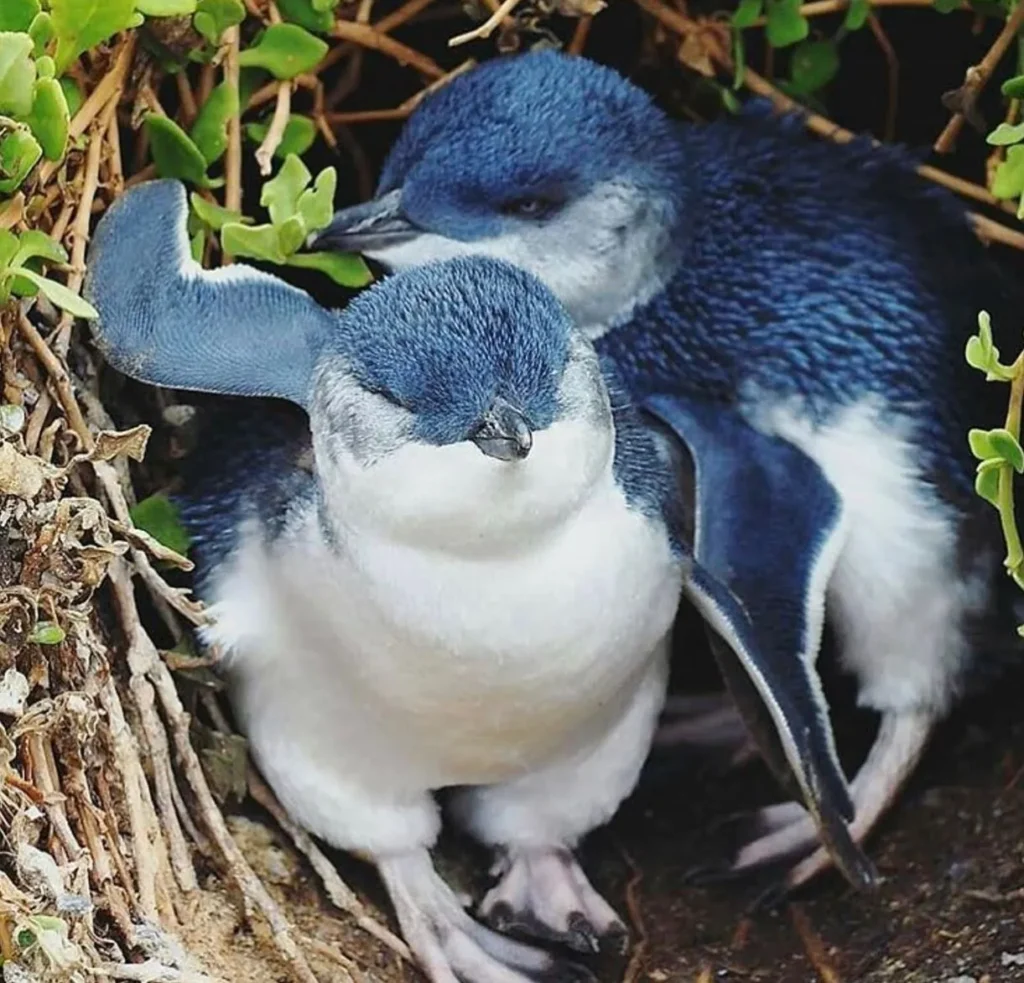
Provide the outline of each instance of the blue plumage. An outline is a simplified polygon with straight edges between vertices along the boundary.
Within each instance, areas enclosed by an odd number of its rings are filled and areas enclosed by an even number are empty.
[[[798,785],[815,823],[793,805],[763,815],[768,835],[740,852],[740,869],[810,848],[815,824],[844,873],[857,884],[872,880],[858,847],[919,757],[931,729],[961,689],[974,657],[975,626],[997,612],[1004,618],[997,525],[991,512],[973,493],[967,428],[998,423],[1002,396],[963,363],[963,346],[984,307],[1004,331],[1011,327],[1019,299],[972,234],[965,211],[950,194],[921,180],[908,153],[858,140],[843,146],[809,139],[796,117],[779,120],[757,103],[733,119],[695,127],[670,121],[648,97],[610,71],[581,59],[547,52],[494,60],[425,100],[394,145],[374,200],[339,212],[319,245],[360,250],[396,271],[450,255],[479,254],[510,259],[546,282],[613,365],[630,397],[688,447],[696,473],[695,568],[689,591],[718,638],[714,647],[737,701],[784,782]],[[826,606],[842,642],[842,662],[859,678],[861,702],[883,715],[876,747],[847,792],[814,668]],[[793,886],[823,868],[820,851],[789,874]]]
[[[94,334],[113,363],[141,380],[226,394],[282,396],[295,406],[258,402],[245,412],[223,411],[185,470],[181,511],[195,543],[200,589],[210,611],[203,640],[218,647],[234,706],[260,768],[296,822],[335,845],[374,858],[407,939],[432,983],[538,983],[551,978],[593,983],[588,970],[500,933],[509,927],[589,953],[624,942],[625,925],[588,881],[572,854],[578,839],[610,818],[638,779],[665,697],[671,631],[686,564],[675,520],[674,462],[621,391],[550,290],[517,266],[487,258],[457,258],[384,280],[340,312],[328,312],[272,276],[241,268],[204,272],[187,258],[185,190],[166,180],[132,189],[102,221],[90,257],[88,293],[100,312]],[[430,853],[442,821],[432,792],[449,787],[455,821],[496,851],[500,876],[478,910],[495,931],[470,916],[432,865]]]

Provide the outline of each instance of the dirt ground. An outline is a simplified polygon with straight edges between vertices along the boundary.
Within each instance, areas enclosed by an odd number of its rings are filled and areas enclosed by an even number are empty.
[[[637,792],[610,827],[593,835],[583,850],[584,864],[598,886],[631,924],[633,948],[628,960],[593,966],[603,983],[747,983],[1009,983],[1024,979],[1024,673],[1024,668],[1004,678],[990,694],[970,701],[944,724],[921,767],[869,847],[883,880],[877,894],[857,895],[834,875],[822,879],[776,910],[749,910],[766,883],[730,882],[696,886],[687,880],[691,870],[725,859],[730,847],[728,815],[777,799],[773,783],[759,762],[725,773],[712,762],[654,758]],[[339,963],[325,953],[342,951],[367,980],[389,983],[420,981],[419,974],[329,906],[315,876],[255,810],[231,820],[244,849],[297,925],[322,981],[339,978]],[[186,940],[211,971],[234,983],[290,983],[291,976],[271,956],[265,942],[241,924],[236,909],[216,893],[201,900]],[[450,880],[477,897],[483,885],[487,858],[470,843],[451,841],[443,844],[438,862]],[[391,921],[383,893],[370,868],[345,856],[333,855],[343,876],[382,920]],[[854,763],[870,742],[873,722],[839,709],[839,743]]]

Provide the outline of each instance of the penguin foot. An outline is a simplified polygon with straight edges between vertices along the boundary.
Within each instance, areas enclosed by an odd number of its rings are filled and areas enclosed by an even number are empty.
[[[855,843],[862,843],[894,800],[921,756],[936,719],[934,714],[926,712],[883,713],[876,741],[850,787],[856,813],[848,829]],[[797,803],[789,802],[771,806],[757,812],[753,819],[759,836],[742,847],[736,855],[729,873],[737,874],[795,858],[805,857],[788,871],[784,882],[785,890],[794,890],[832,866],[828,853],[818,846],[814,823],[807,812]]]
[[[729,694],[709,694],[696,696],[672,695],[666,701],[654,742],[655,747],[681,747],[710,751],[724,751],[730,755],[730,766],[737,766],[756,756],[756,747]]]
[[[499,883],[487,893],[480,905],[480,914],[492,927],[511,935],[534,938],[565,945],[578,952],[588,954],[605,953],[624,954],[628,944],[628,932],[618,915],[591,885],[570,851],[561,847],[537,848],[511,847],[500,855],[495,872],[501,875]]]
[[[505,937],[477,922],[462,909],[451,889],[438,875],[426,850],[418,849],[406,853],[377,859],[377,866],[393,903],[404,936],[430,983],[597,983],[593,974],[583,966],[558,958],[543,950]]]

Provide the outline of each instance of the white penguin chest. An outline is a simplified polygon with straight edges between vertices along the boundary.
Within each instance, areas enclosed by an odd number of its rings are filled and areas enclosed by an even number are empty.
[[[219,585],[213,637],[232,650],[232,669],[241,680],[242,716],[271,712],[285,716],[290,729],[318,726],[317,741],[341,739],[355,728],[375,744],[375,762],[390,749],[389,767],[429,777],[431,786],[498,781],[582,743],[619,715],[670,629],[678,601],[682,573],[661,527],[627,507],[619,489],[610,482],[567,524],[521,552],[466,556],[410,548],[392,542],[356,537],[333,553],[323,546],[313,522],[294,539],[267,550],[247,549]]]

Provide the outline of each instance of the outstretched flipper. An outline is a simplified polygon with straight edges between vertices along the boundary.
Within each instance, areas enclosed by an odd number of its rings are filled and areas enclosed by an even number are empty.
[[[269,274],[238,264],[215,270],[205,270],[191,258],[187,231],[188,203],[184,186],[173,179],[144,183],[124,194],[99,222],[89,251],[86,295],[100,314],[93,327],[97,345],[114,367],[137,380],[173,388],[225,394],[282,397],[305,406],[316,355],[337,320],[302,291]]]
[[[797,794],[806,805],[835,864],[854,886],[871,886],[877,874],[846,826],[855,814],[850,793],[835,750],[827,707],[814,666],[821,640],[826,587],[840,549],[843,527],[841,498],[812,459],[790,443],[757,432],[731,407],[660,394],[647,400],[643,407],[679,436],[691,452],[695,473],[694,568],[685,590],[713,631],[712,647],[724,677],[766,761],[786,789]]]

